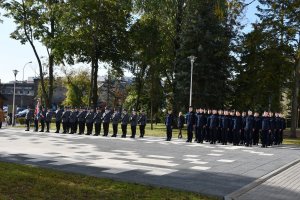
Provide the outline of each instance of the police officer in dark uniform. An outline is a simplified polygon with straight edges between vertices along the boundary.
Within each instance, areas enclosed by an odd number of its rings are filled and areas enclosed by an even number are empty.
[[[189,111],[186,115],[187,132],[188,137],[186,142],[192,142],[193,136],[193,130],[195,127],[196,120],[195,113],[193,111],[193,107],[189,107]]]
[[[241,141],[241,135],[243,127],[243,119],[240,114],[240,112],[236,111],[236,112],[233,122],[233,145],[237,146],[237,145],[241,144],[240,139]]]
[[[276,120],[274,114],[275,113],[269,112],[270,125],[270,129],[269,136],[268,146],[272,146],[274,142],[275,136],[276,124]]]
[[[70,131],[71,129],[70,134],[74,134],[76,130],[77,117],[78,113],[76,112],[74,108],[70,111],[69,121]]]
[[[94,117],[94,113],[92,108],[90,108],[90,110],[87,114],[85,118],[86,125],[87,129],[87,131],[86,135],[91,135],[92,133],[93,127]]]
[[[34,128],[35,126],[34,132],[38,132],[39,124],[40,116],[40,112],[41,108],[39,108],[39,111],[35,111],[34,116]]]
[[[56,128],[56,132],[54,133],[59,133],[62,120],[63,110],[58,107],[55,113]]]
[[[248,111],[248,115],[245,120],[245,144],[247,147],[252,146],[252,142],[254,129],[254,118],[252,114],[252,111]]]
[[[255,112],[254,117],[254,125],[253,140],[253,145],[258,145],[259,141],[259,138],[261,130],[262,123],[261,120],[261,116],[260,118],[259,113]]]
[[[229,125],[228,141],[229,143],[233,143],[234,132],[233,130],[234,124],[235,112],[233,111],[231,111],[229,117],[230,120]]]
[[[211,140],[210,144],[216,144],[217,134],[219,122],[218,123],[219,118],[217,114],[217,111],[215,110],[213,110],[213,113],[210,118],[210,128]]]
[[[211,115],[211,111],[209,108],[207,111],[206,117],[207,121],[206,126],[206,135],[205,133],[206,137],[206,139],[205,137],[206,142],[210,142],[211,138],[210,129],[210,121],[211,117],[212,113]]]
[[[103,124],[103,128],[104,132],[103,136],[108,136],[109,129],[109,125],[111,118],[111,112],[107,106],[105,109],[105,111],[102,116]]]
[[[275,129],[274,133],[275,131],[275,136],[274,145],[279,145],[280,143],[280,139],[281,123],[281,118],[279,117],[279,113],[275,113]]]
[[[246,112],[242,112],[242,126],[240,138],[240,144],[243,145],[245,144],[245,131],[246,119],[247,115],[246,117]]]
[[[179,128],[178,138],[182,139],[180,138],[182,138],[182,130],[184,126],[185,120],[184,116],[183,116],[182,112],[179,112],[179,115],[177,120],[178,130]]]
[[[63,132],[64,134],[69,133],[69,118],[71,113],[68,107],[65,107],[66,110],[63,112],[62,117]]]
[[[120,119],[121,115],[120,117],[120,114],[116,108],[112,116],[113,133],[112,137],[117,137],[118,131],[118,126]]]
[[[93,118],[94,122],[95,132],[94,136],[96,136],[100,135],[102,122],[102,116],[103,114],[101,109],[99,108],[97,108],[97,111],[95,115],[94,116],[94,120]]]
[[[281,123],[279,137],[279,144],[282,144],[283,140],[283,132],[286,128],[286,121],[282,114],[279,114],[280,120],[281,118]]]
[[[45,125],[46,111],[44,107],[43,106],[40,112],[40,118],[41,130],[38,132],[44,132]]]
[[[45,121],[46,123],[46,132],[49,132],[50,130],[50,126],[52,118],[53,113],[52,112],[50,108],[48,108],[46,115]]]
[[[138,123],[138,118],[137,114],[135,110],[134,111],[133,109],[132,114],[130,117],[131,131],[132,134],[130,138],[135,138],[136,132],[136,127]]]
[[[218,112],[218,124],[217,139],[218,143],[221,143],[222,137],[223,123],[222,125],[223,119],[223,112],[224,111],[220,110]]]
[[[262,118],[262,138],[261,136],[262,142],[262,148],[266,148],[267,147],[269,142],[268,139],[269,133],[271,132],[270,128],[271,128],[270,122],[270,118],[268,116],[268,112],[264,112],[264,114]]]
[[[147,121],[146,115],[145,115],[144,111],[141,111],[141,113],[138,120],[139,125],[140,129],[140,138],[143,138],[145,133],[145,128]]]
[[[77,117],[79,128],[79,135],[84,134],[85,128],[85,118],[87,114],[87,110],[85,108],[81,108],[79,113],[78,113]]]
[[[172,110],[169,110],[165,120],[166,130],[166,134],[167,136],[166,141],[171,141],[172,137],[172,131],[173,119]]]
[[[225,109],[224,114],[222,118],[222,140],[221,138],[222,145],[227,145],[229,130],[230,125],[230,121],[229,114],[227,110],[226,111]]]
[[[123,112],[121,119],[122,136],[122,138],[126,138],[127,132],[127,126],[129,122],[129,116],[126,109],[124,109]]]
[[[205,128],[206,124],[206,118],[204,112],[205,111],[201,108],[197,110],[199,111],[196,116],[197,117],[196,128],[196,139],[197,143],[203,143],[204,137]]]
[[[32,109],[28,106],[27,109],[29,110],[26,112],[25,119],[26,123],[26,127],[27,127],[25,131],[29,131],[30,129],[30,124],[34,116],[34,113]]]

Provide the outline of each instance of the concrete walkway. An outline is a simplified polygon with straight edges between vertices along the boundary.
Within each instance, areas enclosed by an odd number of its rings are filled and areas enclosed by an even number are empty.
[[[255,200],[259,199],[268,200],[300,200],[300,159],[299,159],[265,176],[237,191],[227,196],[225,199],[230,200],[228,199],[243,200]]]

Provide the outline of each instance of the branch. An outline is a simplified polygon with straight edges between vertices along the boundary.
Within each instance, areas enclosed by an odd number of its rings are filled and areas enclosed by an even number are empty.
[[[250,5],[256,1],[257,0],[252,0],[252,1],[246,4],[245,4],[243,8],[244,8]]]

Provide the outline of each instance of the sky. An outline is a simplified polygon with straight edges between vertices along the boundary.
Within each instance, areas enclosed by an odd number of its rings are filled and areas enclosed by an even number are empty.
[[[23,77],[23,68],[24,70],[24,80],[26,80],[30,77],[34,77],[38,71],[38,65],[32,49],[29,44],[23,45],[18,41],[10,38],[10,33],[15,30],[15,26],[14,22],[10,19],[1,16],[1,19],[3,19],[3,24],[0,23],[0,77],[1,83],[5,83],[14,80],[14,75],[12,71],[15,69],[19,71],[17,75],[17,80],[22,81]],[[247,7],[246,14],[243,21],[247,25],[244,31],[248,33],[251,29],[251,23],[256,21],[257,17],[255,16],[257,3],[256,1]],[[41,45],[37,43],[37,48],[40,55],[47,57],[46,49]],[[107,71],[103,66],[99,70],[99,75],[105,75]],[[41,62],[47,62],[44,57]],[[56,72],[59,73],[58,67],[56,67]],[[251,0],[246,0],[246,2],[251,2]],[[1,12],[3,15],[3,10],[0,10],[0,14]]]

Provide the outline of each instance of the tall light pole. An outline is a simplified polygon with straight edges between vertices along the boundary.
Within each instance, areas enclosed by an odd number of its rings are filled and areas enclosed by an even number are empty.
[[[188,57],[190,59],[191,65],[191,74],[190,89],[190,93],[189,106],[192,106],[192,91],[193,77],[193,66],[195,61],[197,57],[196,57],[192,55]]]
[[[23,76],[22,80],[24,83],[24,72],[26,65],[31,64],[33,62],[31,61],[29,62],[28,62],[24,65],[23,70]]]
[[[23,103],[24,89],[24,85],[23,86],[22,84],[22,88],[21,101],[21,107],[23,107]],[[30,64],[33,62],[31,61],[29,62],[28,62],[24,65],[23,70],[23,76],[22,80],[23,84],[24,84],[24,72],[26,65]]]
[[[16,79],[17,73],[20,71],[16,70],[13,70],[14,76],[15,76],[14,87],[13,98],[13,102],[12,117],[12,126],[16,125],[15,124],[15,97],[16,83]]]

